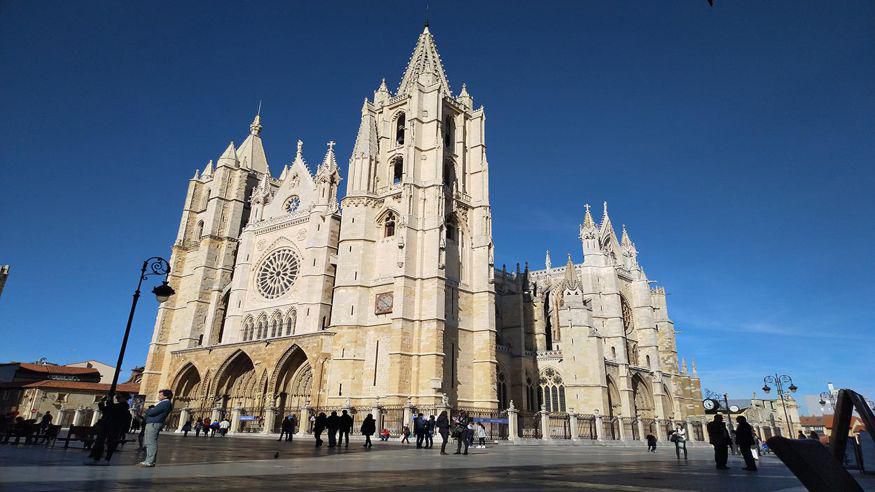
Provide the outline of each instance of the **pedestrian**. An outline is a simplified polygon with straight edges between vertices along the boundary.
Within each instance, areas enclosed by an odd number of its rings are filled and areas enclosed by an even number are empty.
[[[457,439],[457,451],[453,454],[462,454],[462,447],[464,444],[464,455],[468,454],[469,443],[468,436],[469,432],[467,418],[463,412],[462,414],[454,420],[453,438]]]
[[[203,427],[204,437],[208,437],[210,432],[211,420],[210,418],[205,417],[203,420]]]
[[[48,410],[42,417],[39,426],[39,434],[45,434],[53,419],[53,417]]]
[[[809,434],[809,439],[816,440],[816,441],[820,442],[820,438],[816,431],[812,430]]]
[[[157,454],[157,439],[167,417],[172,410],[173,406],[171,400],[173,393],[167,389],[162,389],[158,394],[159,402],[152,408],[146,410],[146,429],[144,441],[146,449],[146,457],[144,461],[140,463],[141,466],[154,467]]]
[[[728,450],[731,440],[727,429],[723,421],[723,416],[717,413],[712,421],[707,424],[707,429],[709,436],[709,440],[714,448],[716,469],[730,469],[727,465],[728,457]]]
[[[743,470],[752,471],[757,471],[757,467],[750,448],[755,444],[755,437],[753,429],[744,416],[739,416],[735,419],[738,424],[736,428],[736,443],[745,461],[746,466]]]
[[[292,433],[291,426],[291,420],[290,416],[286,416],[281,423],[281,430],[278,441],[282,441],[284,436],[290,436],[286,439],[290,441],[291,431]]]
[[[183,431],[184,437],[187,437],[188,431],[189,433],[192,429],[192,424],[190,420],[189,420],[183,425],[181,430]]]
[[[227,418],[223,418],[221,422],[219,422],[219,429],[220,435],[221,437],[225,437],[230,427],[230,422]]]
[[[469,418],[467,426],[467,443],[469,447],[473,447],[474,443],[475,435],[475,429],[473,419]]]
[[[376,422],[371,414],[369,413],[364,420],[361,426],[360,430],[362,435],[365,436],[365,442],[364,447],[368,448],[372,447],[371,437],[376,431]]]
[[[433,436],[435,431],[435,427],[436,423],[434,415],[430,415],[429,419],[426,421],[425,428],[425,448],[433,448]]]
[[[402,429],[402,438],[401,443],[408,443],[409,445],[409,437],[411,433],[410,428],[406,425],[404,425]]]
[[[316,441],[316,447],[322,446],[323,442],[321,438],[321,434],[326,429],[327,423],[327,419],[325,413],[321,412],[318,417],[312,416],[314,437]]]
[[[216,420],[217,421],[213,421],[210,425],[210,437],[214,437],[216,433],[216,432],[220,430],[221,426],[220,422]],[[221,432],[220,435],[221,437]]]
[[[349,435],[352,429],[353,425],[353,418],[349,415],[347,410],[345,408],[339,418],[339,439],[338,446],[344,442],[344,436],[346,440],[345,443],[345,447],[349,447]]]
[[[646,439],[647,443],[649,452],[654,452],[656,451],[657,439],[653,434],[647,434]]]
[[[390,437],[390,432],[387,428],[383,428],[380,432],[379,436],[381,441],[388,441]]]
[[[336,435],[340,426],[340,419],[336,411],[332,411],[330,415],[326,420],[326,424],[328,435],[329,448],[334,448],[336,445]]]
[[[105,461],[109,462],[119,442],[124,438],[125,432],[130,426],[130,415],[128,402],[129,396],[124,393],[117,393],[114,398],[114,402],[107,402],[105,398],[97,405],[102,415],[98,423],[98,435],[91,449],[89,456],[93,459],[92,463],[96,463],[105,456]]]
[[[447,455],[446,451],[446,447],[448,440],[450,429],[450,424],[448,416],[447,411],[443,410],[439,415],[436,421],[435,425],[442,439],[441,450],[440,455]]]
[[[684,459],[687,460],[686,435],[686,431],[681,424],[677,424],[676,429],[672,435],[672,439],[675,445],[676,449],[676,453],[677,459],[680,459],[680,452],[683,448]]]
[[[425,428],[426,422],[421,412],[414,419],[414,433],[416,437],[416,448],[418,449],[422,448],[423,442],[425,438]]]
[[[476,424],[480,427],[477,429],[478,443],[478,448],[485,449],[485,445],[487,436],[487,433],[485,427],[481,421]]]
[[[201,431],[203,427],[203,422],[199,419],[195,422],[194,426],[194,430],[196,434],[196,437],[199,437]]]

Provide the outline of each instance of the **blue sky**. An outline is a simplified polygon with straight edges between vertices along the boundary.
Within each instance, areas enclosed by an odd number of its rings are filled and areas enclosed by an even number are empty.
[[[697,360],[703,386],[742,398],[762,386],[762,376],[778,371],[792,375],[803,393],[823,392],[827,381],[875,395],[875,386],[865,374],[872,364],[873,313],[875,142],[875,3],[863,1],[716,2],[690,0],[675,2],[431,2],[431,25],[454,92],[465,82],[476,103],[486,107],[497,264],[528,260],[533,268],[542,268],[546,248],[557,262],[568,252],[582,260],[577,231],[587,201],[598,208],[607,199],[614,225],[626,224],[648,275],[666,287],[681,353]],[[245,136],[259,100],[263,100],[263,137],[273,171],[292,160],[296,139],[303,138],[306,159],[318,162],[328,140],[335,140],[344,165],[354,140],[362,99],[371,96],[383,76],[394,90],[422,27],[425,2],[0,2],[0,133],[5,148],[0,158],[0,263],[11,263],[12,273],[0,302],[0,360],[34,360],[43,356],[60,363],[92,358],[114,363],[139,265],[145,257],[170,254],[188,179],[196,169]],[[144,362],[156,307],[149,294],[139,306],[125,368]]]

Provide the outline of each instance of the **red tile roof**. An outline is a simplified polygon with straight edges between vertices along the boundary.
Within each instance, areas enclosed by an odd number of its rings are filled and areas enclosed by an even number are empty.
[[[98,370],[94,368],[88,368],[48,365],[28,363],[13,363],[18,365],[23,369],[34,372],[49,374],[65,374],[70,375],[99,374]]]

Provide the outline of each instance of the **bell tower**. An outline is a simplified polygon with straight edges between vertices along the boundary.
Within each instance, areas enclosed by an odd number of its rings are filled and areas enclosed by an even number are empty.
[[[441,404],[445,396],[462,407],[496,408],[497,404],[494,387],[496,375],[492,235],[485,139],[485,113],[482,107],[474,110],[473,99],[463,84],[458,95],[453,95],[432,35],[427,25],[422,32],[396,92],[392,95],[383,79],[370,102],[366,98],[362,107],[360,127],[349,164],[347,190],[344,200],[331,325],[335,335],[328,399],[359,399],[389,403]]]

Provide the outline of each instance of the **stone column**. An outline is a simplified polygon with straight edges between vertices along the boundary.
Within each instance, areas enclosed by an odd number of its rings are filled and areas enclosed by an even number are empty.
[[[645,437],[647,435],[644,431],[644,427],[643,420],[639,418],[637,421],[637,424],[639,432],[639,436],[640,440],[646,440]]]
[[[240,418],[242,409],[239,407],[235,407],[237,408],[232,409],[231,415],[231,419],[229,431],[232,434],[238,432],[240,424]]]
[[[572,410],[574,409],[569,409],[569,423],[571,434],[571,440],[576,442],[579,438],[578,433],[578,415]]]
[[[212,411],[211,420],[214,421],[220,420],[222,416],[222,408],[220,407],[214,407]]]
[[[375,422],[377,435],[379,435],[380,430],[382,429],[381,416],[381,407],[375,404],[371,409],[371,414]]]
[[[263,426],[261,433],[266,434],[272,433],[274,426],[276,417],[277,407],[269,407],[265,416]]]
[[[508,441],[515,442],[519,438],[518,433],[518,410],[514,407],[512,399],[507,410],[508,420]]]
[[[182,432],[183,427],[190,417],[190,408],[183,408],[180,413],[180,416],[178,424],[177,432]]]
[[[413,407],[412,402],[410,398],[408,398],[403,410],[403,421],[402,426],[409,426],[413,416]]]
[[[594,413],[594,422],[596,433],[596,437],[598,441],[604,441],[604,423],[601,415],[599,413],[597,408]]]
[[[71,426],[81,426],[81,421],[83,416],[83,412],[84,408],[79,407],[77,408],[76,408]]]
[[[657,432],[656,436],[659,441],[666,441],[667,437],[665,434],[665,427],[666,423],[670,422],[670,420],[657,420],[656,423],[657,428]]]
[[[550,439],[549,433],[548,416],[549,415],[545,408],[543,404],[539,413],[540,417],[540,425],[541,429],[542,439]]]
[[[98,410],[96,408],[92,414],[91,422],[88,424],[91,426],[95,426],[100,418],[101,418],[102,414],[103,413]]]
[[[296,435],[302,436],[307,435],[309,428],[309,410],[307,406],[302,406],[299,411],[298,431]]]
[[[618,414],[617,418],[619,434],[619,440],[625,441],[629,439],[629,436],[627,436],[627,430],[625,427],[625,423],[622,417],[621,418]]]

